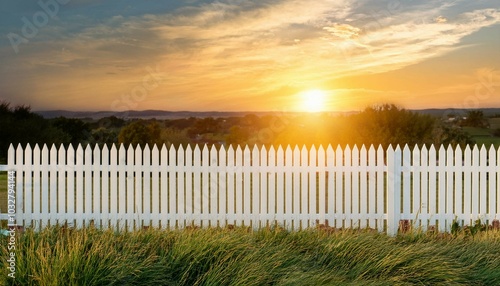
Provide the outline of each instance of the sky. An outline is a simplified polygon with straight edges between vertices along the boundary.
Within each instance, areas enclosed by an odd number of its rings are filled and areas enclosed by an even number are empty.
[[[201,1],[119,0],[55,0],[23,1],[7,0],[0,3],[0,100],[16,105],[30,105],[33,110],[114,111],[137,110],[205,111],[354,111],[378,104],[392,103],[407,109],[500,107],[500,3],[496,0],[456,0],[452,1],[394,0],[385,1],[351,0],[278,0],[260,1],[238,0]]]

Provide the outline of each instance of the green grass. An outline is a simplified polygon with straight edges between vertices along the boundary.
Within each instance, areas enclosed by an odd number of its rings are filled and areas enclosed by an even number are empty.
[[[490,118],[489,120],[490,128],[494,130],[500,128],[500,118]]]
[[[402,235],[394,238],[369,231],[340,231],[331,233],[315,230],[290,232],[277,228],[250,232],[246,229],[205,229],[177,231],[146,230],[128,233],[118,233],[110,230],[102,231],[90,228],[75,230],[52,227],[36,233],[29,230],[18,236],[17,248],[16,281],[7,277],[8,271],[6,262],[7,238],[0,239],[0,252],[3,264],[0,270],[0,285],[7,285],[496,285],[500,279],[500,231],[481,232],[472,237],[461,233],[456,236],[418,233]]]
[[[497,137],[493,136],[493,133],[494,129],[469,127],[463,127],[463,130],[470,135],[477,145],[480,147],[484,144],[486,148],[490,148],[491,145],[495,146],[495,148],[499,148],[500,146],[500,137]]]

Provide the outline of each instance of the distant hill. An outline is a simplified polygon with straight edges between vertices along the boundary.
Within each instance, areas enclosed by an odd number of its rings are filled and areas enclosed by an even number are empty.
[[[159,119],[177,119],[182,118],[197,117],[201,118],[206,117],[237,117],[249,114],[268,114],[271,112],[202,112],[180,111],[167,111],[155,110],[133,111],[114,112],[112,111],[101,111],[95,112],[56,110],[49,111],[35,111],[45,118],[54,118],[62,116],[69,118],[85,118],[98,119],[111,116],[115,116],[121,118],[133,118],[150,119],[154,118]]]
[[[447,109],[432,109],[412,110],[414,111],[422,114],[426,114],[434,116],[439,117],[455,114],[456,115],[464,115],[470,110],[479,110],[483,111],[483,112],[486,117],[500,114],[500,108],[490,108],[468,109],[455,109],[449,108]]]
[[[254,114],[260,116],[279,113],[283,112],[222,112],[211,111],[205,112],[183,111],[169,111],[155,110],[133,111],[113,112],[115,111],[99,111],[95,112],[89,111],[77,111],[55,110],[51,110],[47,111],[36,111],[36,113],[41,115],[45,118],[54,118],[62,116],[68,118],[81,118],[98,119],[111,116],[115,116],[121,118],[131,118],[150,119],[154,118],[159,119],[176,119],[194,117],[202,118],[207,117],[217,117],[221,118],[226,117],[241,117],[250,114]],[[432,109],[412,110],[422,114],[427,114],[438,117],[443,117],[452,114],[460,115],[466,113],[467,109]],[[500,108],[485,108],[478,110],[482,110],[486,116],[500,114]],[[332,114],[342,114],[341,112],[335,112]],[[350,114],[355,112],[345,112],[344,114]],[[290,112],[290,114],[299,114]]]

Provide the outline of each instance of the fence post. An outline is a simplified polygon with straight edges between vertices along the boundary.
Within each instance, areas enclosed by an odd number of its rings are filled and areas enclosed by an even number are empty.
[[[387,178],[387,233],[390,236],[395,236],[398,232],[399,222],[401,214],[401,173],[402,169],[401,154],[401,150],[398,145],[394,151],[390,145],[387,152],[387,165],[388,169]]]

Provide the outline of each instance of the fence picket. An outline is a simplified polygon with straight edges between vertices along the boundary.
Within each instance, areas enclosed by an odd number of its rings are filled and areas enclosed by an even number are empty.
[[[177,154],[177,183],[178,189],[177,193],[178,199],[178,213],[183,217],[179,216],[179,227],[183,228],[187,225],[185,216],[186,210],[186,192],[185,185],[186,181],[185,168],[186,160],[185,155],[185,151],[182,145],[180,145]]]
[[[385,177],[386,167],[384,159],[385,157],[385,153],[381,145],[378,146],[377,153],[376,171],[377,173],[377,193],[376,191],[377,201],[378,223],[377,221],[379,231],[383,231],[385,226],[384,226],[386,219],[385,215],[387,212],[386,202],[385,195],[385,186],[384,184],[386,179]],[[373,145],[370,149],[374,148]]]
[[[477,192],[478,194],[478,208],[479,206],[478,213],[478,217],[483,214],[487,214],[487,207],[486,209],[487,201],[487,185],[486,178],[488,169],[487,164],[488,164],[487,157],[487,151],[484,145],[483,144],[480,150],[480,165],[478,169],[479,175],[479,182],[480,184]]]
[[[494,220],[497,212],[495,203],[498,199],[497,194],[497,182],[498,184],[496,173],[500,173],[497,170],[497,164],[498,164],[496,156],[496,152],[493,144],[490,148],[488,158],[488,174],[489,184],[488,188],[489,192],[488,197],[488,218],[490,225],[492,220]]]
[[[97,144],[94,148],[93,152],[92,177],[93,181],[92,192],[93,203],[91,212],[93,221],[97,225],[102,226],[103,222],[101,221],[102,217],[101,210],[101,202],[103,202],[102,193],[103,189],[101,185],[101,179],[103,176],[100,169],[101,165],[101,150]]]
[[[159,182],[160,176],[160,152],[157,145],[155,144],[152,150],[151,160],[151,176],[152,180],[151,185],[152,183],[151,194],[151,209],[152,213],[151,215],[152,223],[152,227],[157,228],[160,226],[160,180]],[[187,150],[186,153],[187,155]]]
[[[290,197],[290,201],[292,202],[291,212],[290,214],[293,218],[293,229],[297,230],[300,229],[300,217],[301,189],[301,184],[300,180],[301,174],[301,162],[300,164],[301,154],[300,149],[296,145],[293,150],[293,183],[292,187],[287,192]]]
[[[227,194],[227,176],[228,176],[226,167],[227,165],[227,153],[225,148],[221,147],[218,154],[218,167],[217,171],[219,192],[218,193],[218,206],[217,215],[218,213],[217,220],[219,226],[223,226],[227,225],[227,207],[228,203]]]
[[[174,147],[170,146],[168,153],[168,159],[167,163],[168,167],[167,168],[168,172],[167,176],[168,180],[168,213],[170,214],[168,218],[169,223],[168,224],[170,228],[179,227],[180,221],[177,202],[177,172],[176,168],[177,162],[177,153]],[[207,174],[206,169],[204,174]]]
[[[260,223],[260,227],[269,226],[268,215],[269,213],[268,204],[270,188],[268,184],[269,164],[269,154],[264,146],[259,151],[256,146],[254,149],[258,156],[257,152],[260,152],[260,184],[259,197],[260,195],[259,208],[255,211],[257,211],[257,218]]]
[[[436,226],[437,204],[437,187],[438,189],[437,180],[437,152],[434,145],[432,145],[429,150],[429,190],[428,199],[429,197],[428,205],[430,225],[434,227]]]
[[[118,150],[115,144],[112,144],[110,152],[110,165],[109,170],[110,174],[109,176],[110,180],[109,199],[110,212],[109,217],[111,224],[119,222],[119,216],[118,218],[119,210],[118,192],[119,180],[119,175],[118,177],[119,167]]]
[[[438,201],[436,214],[439,214],[438,219],[438,226],[439,231],[444,232],[446,229],[445,221],[446,209],[445,210],[446,202],[446,172],[438,172],[438,193],[437,197]],[[446,152],[445,147],[441,145],[439,149],[438,161],[439,169],[446,169]]]
[[[30,144],[27,144],[26,148],[24,151],[24,183],[24,190],[20,199],[16,199],[17,203],[17,210],[21,212],[20,219],[16,222],[19,224],[27,225],[31,224],[32,215],[33,211],[33,199],[33,167],[34,166],[33,159],[33,153]],[[21,184],[18,185],[18,190],[20,190]],[[21,171],[17,171],[18,175],[22,173]],[[61,189],[64,191],[67,189],[63,188]],[[16,153],[16,157],[19,158],[18,156]]]
[[[110,160],[110,156],[109,149],[105,143],[102,150],[102,155],[101,160],[102,158],[101,169],[102,167],[101,176],[101,196],[102,194],[101,208],[102,224],[104,228],[109,228],[110,226],[109,222],[110,206],[109,186]]]
[[[285,165],[284,169],[286,170],[284,177],[285,181],[283,192],[285,204],[284,217],[285,222],[284,227],[288,229],[293,229],[293,224],[292,220],[293,216],[293,190],[294,192],[293,183],[293,165],[294,167],[293,159],[293,155],[291,147],[287,145],[285,156]]]
[[[319,171],[318,178],[318,208],[317,212],[320,224],[325,224],[326,214],[326,170],[326,153],[324,147],[320,145],[317,155],[318,157],[318,167]]]
[[[454,195],[455,197],[453,215],[459,218],[463,218],[464,208],[462,204],[463,200],[463,161],[462,157],[463,155],[462,149],[458,145],[455,150],[455,167],[454,172],[455,178]],[[463,223],[463,219],[458,219],[458,223]]]
[[[472,151],[472,178],[471,201],[471,210],[472,220],[471,224],[473,224],[476,219],[478,219],[479,211],[479,191],[478,187],[480,186],[479,178],[480,158],[479,149],[476,144]]]
[[[142,220],[143,204],[142,200],[143,198],[143,186],[142,186],[144,178],[141,168],[145,165],[143,161],[142,151],[138,144],[134,151],[134,169],[133,174],[135,183],[134,186],[134,212],[133,210],[134,216],[134,228],[141,228],[143,224]]]

